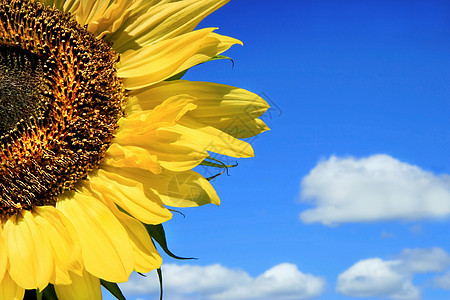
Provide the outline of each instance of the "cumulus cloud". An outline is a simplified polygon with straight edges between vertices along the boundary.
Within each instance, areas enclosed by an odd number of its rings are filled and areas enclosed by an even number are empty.
[[[283,263],[273,267],[257,277],[252,277],[247,273],[241,270],[227,268],[218,264],[206,266],[167,264],[162,266],[163,271],[165,299],[171,300],[184,299],[209,299],[213,300],[220,299],[262,299],[310,299],[321,295],[325,287],[325,280],[318,277],[300,272],[295,264]],[[149,299],[154,299],[155,294],[159,293],[157,276],[151,272],[148,277],[134,276],[126,283],[121,284],[121,287],[126,294],[138,296],[143,299],[147,299],[142,295],[148,295]]]
[[[406,249],[399,254],[396,260],[383,260],[379,258],[372,258],[359,261],[338,276],[337,285],[337,291],[347,296],[360,297],[385,297],[393,299],[397,299],[412,300],[421,299],[421,290],[413,284],[414,275],[421,273],[430,273],[441,272],[450,266],[450,256],[443,250],[439,248],[432,248],[428,249]]]
[[[450,264],[450,257],[443,249],[439,248],[431,248],[427,249],[406,249],[401,252],[398,258],[402,263],[402,269],[409,273],[419,273],[440,272],[444,271]]]
[[[388,155],[379,154],[359,159],[351,157],[342,158],[334,156],[320,162],[301,180],[301,201],[313,203],[314,207],[305,211],[300,214],[301,220],[306,223],[320,222],[326,225],[331,225],[348,222],[363,222],[396,219],[409,220],[427,218],[442,218],[450,215],[450,175],[437,175],[412,165],[400,161]]]
[[[446,273],[440,276],[436,276],[433,281],[436,287],[447,290],[450,290],[450,271],[447,271]]]
[[[412,283],[411,279],[405,274],[400,273],[396,270],[399,264],[399,261],[384,261],[379,258],[373,258],[360,261],[355,264],[343,273],[339,275],[337,283],[337,290],[342,294],[355,297],[388,297],[396,299],[420,299],[420,291]]]

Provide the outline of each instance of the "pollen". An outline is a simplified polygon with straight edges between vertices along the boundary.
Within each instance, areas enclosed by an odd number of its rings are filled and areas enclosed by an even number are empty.
[[[0,216],[8,216],[23,210],[31,210],[34,206],[55,205],[57,196],[67,190],[73,189],[78,181],[85,178],[89,171],[98,168],[108,148],[118,126],[117,122],[123,114],[124,90],[122,82],[118,79],[115,67],[119,57],[106,42],[97,39],[81,27],[66,14],[37,2],[25,0],[17,1],[0,1]]]

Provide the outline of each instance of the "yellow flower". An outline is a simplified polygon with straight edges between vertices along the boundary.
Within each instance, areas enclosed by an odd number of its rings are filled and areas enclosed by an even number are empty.
[[[214,28],[193,30],[203,18],[226,3],[222,0],[42,0],[0,0],[0,195],[0,299],[22,299],[25,289],[43,290],[49,283],[54,284],[59,299],[101,299],[99,279],[114,282],[125,282],[132,271],[147,272],[160,267],[162,261],[143,224],[160,224],[172,218],[166,206],[187,207],[210,203],[219,204],[219,199],[209,182],[193,170],[212,152],[233,157],[253,157],[252,146],[239,139],[253,136],[269,129],[259,118],[268,108],[267,103],[256,95],[243,89],[212,83],[181,80],[167,80],[193,66],[205,62],[241,42],[214,32]]]

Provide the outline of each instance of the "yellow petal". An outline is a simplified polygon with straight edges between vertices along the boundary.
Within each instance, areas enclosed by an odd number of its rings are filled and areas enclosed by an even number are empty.
[[[86,25],[100,17],[106,10],[110,4],[110,0],[98,0],[94,1],[90,0],[79,0],[80,3],[75,15],[77,21],[81,26]]]
[[[181,35],[174,38],[146,46],[137,51],[129,50],[122,57],[120,62],[117,66],[118,70],[118,76],[124,79],[124,83],[127,89],[132,90],[148,86],[159,82],[193,66],[206,61],[210,58],[225,51],[233,45],[241,42],[235,39],[213,33],[214,28],[206,28]]]
[[[193,97],[186,95],[177,95],[167,99],[158,106],[147,112],[137,112],[126,118],[119,119],[119,132],[128,131],[136,131],[143,132],[163,126],[170,126],[176,124],[187,112],[194,110],[197,106],[193,103],[196,99]],[[150,123],[151,127],[148,126],[144,129],[137,127],[137,126]]]
[[[115,0],[110,6],[106,7],[103,11],[99,11],[90,21],[88,25],[88,30],[96,35],[100,39],[106,35],[113,32],[117,31],[120,26],[122,26],[123,22],[128,19],[133,10],[134,10],[141,4],[142,0],[133,0],[125,1]]]
[[[185,138],[194,140],[197,144],[202,146],[206,150],[220,154],[240,158],[253,157],[254,153],[251,145],[211,126],[206,126],[187,117],[182,119],[179,123],[172,127],[160,129],[161,134],[170,134],[176,133],[180,134]]]
[[[172,172],[165,170],[159,174],[154,174],[145,170],[134,168],[118,168],[104,167],[109,173],[116,173],[123,177],[142,183],[146,194],[156,195],[165,205],[179,207],[191,207],[203,205],[211,203],[219,205],[220,201],[212,185],[202,176],[196,172],[192,171],[178,172]]]
[[[218,205],[220,204],[220,200],[211,184],[202,176],[196,172],[192,171],[187,171],[183,172],[170,172],[169,177],[169,183],[166,185],[160,181],[152,187],[160,197],[165,205],[179,207],[192,207],[199,206],[211,203]]]
[[[128,94],[128,95],[125,108],[125,115],[128,116],[137,112],[143,111],[142,110],[142,108],[139,104],[139,100],[134,96],[130,94]],[[158,103],[159,104],[163,103],[162,102],[162,101]],[[136,91],[141,91],[142,89],[138,90]]]
[[[59,10],[64,12],[73,14],[76,13],[80,3],[80,0],[40,0],[40,2],[41,2],[48,6],[57,8]]]
[[[235,157],[253,157],[253,149],[249,144],[213,127],[194,121],[186,116],[198,106],[190,103],[196,99],[185,95],[180,95],[168,99],[150,111],[137,112],[126,118],[122,118],[119,122],[120,128],[113,141],[123,147],[136,147],[144,149],[148,152],[148,156],[154,156],[161,166],[172,171],[184,171],[192,169],[203,161],[208,155],[208,151]],[[119,155],[116,159],[120,159],[127,154]],[[139,164],[130,164],[131,168]]]
[[[69,193],[63,194],[57,202],[56,206],[71,222],[74,226],[81,244],[83,260],[87,271],[97,277],[113,282],[125,282],[133,269],[133,257],[131,245],[128,240],[128,236],[125,230],[118,220],[106,206],[89,192],[84,189],[73,193]]]
[[[81,274],[83,267],[81,253],[81,249],[77,237],[76,232],[72,225],[66,217],[53,206],[44,206],[40,207],[35,207],[33,211],[35,216],[35,221],[42,234],[47,236],[52,250],[52,255],[55,261],[55,274],[56,276],[52,283],[57,284],[70,284],[71,282],[70,277],[68,272],[71,271]]]
[[[161,167],[159,163],[156,155],[153,155],[146,150],[140,147],[130,146],[126,146],[120,145],[116,143],[112,143],[107,152],[104,163],[107,165],[118,167],[138,167],[144,169],[149,170],[156,174],[161,172]]]
[[[0,299],[9,300],[22,300],[24,297],[25,289],[17,285],[12,279],[9,274],[10,273],[6,273],[3,279],[0,284]]]
[[[162,263],[162,259],[155,247],[147,231],[141,222],[118,210],[114,203],[107,202],[107,205],[116,216],[127,231],[128,234],[133,247],[135,267],[135,271],[145,273],[160,267]]]
[[[72,284],[68,285],[55,285],[55,289],[57,296],[59,300],[102,300],[100,282],[98,278],[90,274],[84,270],[81,276],[73,273],[71,273]]]
[[[187,0],[183,1],[161,1],[155,5],[149,6],[140,10],[136,9],[130,13],[128,18],[111,34],[106,36],[106,39],[113,42],[116,50],[121,53],[133,47],[140,47],[163,40],[172,38],[185,33],[193,31],[194,29],[202,19],[228,2],[228,0]]]
[[[8,261],[7,258],[8,257],[7,250],[7,245],[3,237],[3,230],[1,225],[0,227],[0,282],[2,281],[5,274]],[[2,299],[1,296],[0,299]]]
[[[106,164],[119,167],[121,166],[130,167],[138,167],[149,170],[155,173],[159,173],[161,169],[157,155],[147,151],[138,146],[128,145],[126,140],[130,140],[130,137],[134,137],[138,140],[145,139],[149,139],[156,134],[156,130],[160,127],[174,125],[183,115],[197,107],[192,103],[194,99],[191,97],[182,95],[167,99],[164,103],[154,109],[150,112],[136,112],[125,118],[119,119],[119,129],[111,146],[107,151]]]
[[[139,105],[141,110],[149,110],[160,104],[166,99],[174,95],[181,94],[186,94],[196,99],[192,102],[198,107],[196,109],[188,113],[188,116],[200,123],[212,126],[238,138],[247,138],[268,130],[267,126],[262,120],[258,119],[269,107],[266,101],[254,93],[235,87],[213,83],[205,82],[194,82],[183,80],[175,80],[177,81],[162,82],[148,88],[131,92],[131,95],[139,100],[134,102],[134,106]],[[138,111],[139,109],[135,107],[130,110]]]
[[[9,263],[9,272],[13,280],[20,286],[26,289],[33,289],[37,288],[41,290],[47,286],[50,281],[55,278],[54,265],[54,261],[51,248],[47,236],[43,235],[35,218],[30,211],[23,211],[21,215],[17,215],[9,218],[4,227],[4,239],[7,243]]]
[[[182,95],[167,99],[163,104],[150,111],[135,113],[126,118],[119,119],[119,129],[113,142],[119,144],[108,154],[112,159],[107,159],[106,164],[114,166],[121,166],[138,167],[155,172],[155,166],[151,162],[155,162],[163,167],[175,170],[190,170],[199,164],[208,154],[204,146],[199,144],[194,140],[189,140],[178,133],[173,133],[161,134],[160,130],[164,128],[173,126],[188,112],[197,107],[191,103],[194,99],[188,96]],[[142,159],[149,163],[148,168],[140,161]],[[131,161],[133,158],[135,162]]]
[[[130,241],[132,242],[134,257],[134,267],[135,271],[145,273],[149,272],[152,270],[160,268],[162,263],[162,259],[155,247],[152,241],[142,223],[134,219],[125,215],[119,219],[124,227],[127,231],[129,235]]]
[[[171,39],[147,46],[137,51],[128,51],[122,55],[121,60],[117,67],[118,69],[118,76],[124,78],[133,78],[143,76],[155,76],[155,81],[159,81],[169,77],[176,72],[180,65],[192,56],[196,54],[212,33],[215,28],[207,28],[188,33]],[[157,77],[155,73],[163,72],[165,73]]]
[[[169,210],[164,207],[158,197],[145,194],[143,185],[139,182],[125,178],[115,173],[100,169],[89,176],[89,184],[91,189],[101,198],[113,202],[141,221],[148,224],[159,224],[170,219],[172,215]]]

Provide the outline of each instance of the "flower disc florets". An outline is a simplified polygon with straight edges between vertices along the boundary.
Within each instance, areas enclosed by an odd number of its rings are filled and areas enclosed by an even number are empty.
[[[0,216],[12,215],[23,209],[31,210],[34,206],[54,205],[58,194],[73,187],[78,180],[85,178],[88,172],[98,167],[117,128],[117,122],[123,112],[124,88],[117,76],[115,66],[119,56],[104,42],[99,40],[82,28],[68,15],[34,1],[0,1],[0,203]]]

